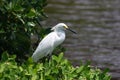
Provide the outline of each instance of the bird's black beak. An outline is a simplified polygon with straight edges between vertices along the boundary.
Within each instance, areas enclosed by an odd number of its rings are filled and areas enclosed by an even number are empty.
[[[78,34],[77,33],[69,28],[66,29],[74,33],[74,34]]]

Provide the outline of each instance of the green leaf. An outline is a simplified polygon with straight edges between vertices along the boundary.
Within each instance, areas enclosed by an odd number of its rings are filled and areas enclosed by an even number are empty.
[[[3,73],[5,68],[5,65],[4,64],[0,64],[0,73]]]
[[[77,68],[76,72],[79,73],[81,73],[84,68],[83,64],[82,66],[78,67]]]
[[[28,65],[29,64],[33,63],[33,61],[31,57],[29,57],[27,61]]]
[[[8,51],[6,51],[2,53],[2,61],[7,61],[9,57],[8,53],[6,52]]]
[[[28,24],[27,22],[28,26],[35,26],[35,23],[33,22],[28,22]]]
[[[63,53],[60,53],[60,54],[57,59],[56,61],[58,62],[58,63],[62,61],[63,57]]]
[[[34,8],[31,8],[28,14],[26,14],[27,17],[32,18],[36,16],[36,12]]]

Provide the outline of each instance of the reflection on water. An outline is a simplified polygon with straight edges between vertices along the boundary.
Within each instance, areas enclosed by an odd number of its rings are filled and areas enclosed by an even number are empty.
[[[49,26],[49,27],[55,25],[60,22],[64,22],[65,23],[75,30],[79,34],[73,34],[69,32],[67,32],[67,38],[63,45],[64,46],[68,49],[67,50],[65,54],[66,57],[72,61],[74,65],[78,65],[80,60],[81,60],[84,62],[88,61],[89,59],[92,63],[92,65],[100,67],[102,69],[106,68],[110,68],[110,71],[114,79],[112,80],[118,80],[120,77],[120,33],[120,0],[51,0],[45,10],[49,17],[42,25]]]

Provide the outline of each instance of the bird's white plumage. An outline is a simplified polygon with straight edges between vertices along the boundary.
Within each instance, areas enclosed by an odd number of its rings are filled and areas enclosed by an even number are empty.
[[[32,57],[34,61],[35,62],[36,62],[40,59],[48,55],[49,54],[51,54],[55,47],[56,47],[62,43],[65,39],[65,30],[67,27],[64,23],[60,23],[58,24],[52,28],[53,32],[50,33],[44,38],[43,39],[39,44],[37,48],[33,54]]]

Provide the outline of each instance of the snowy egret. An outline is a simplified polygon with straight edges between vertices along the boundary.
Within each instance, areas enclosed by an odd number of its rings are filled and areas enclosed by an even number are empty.
[[[74,33],[77,33],[75,32],[69,28],[68,27],[68,26],[63,23],[60,23],[58,24],[51,29],[53,32],[50,33],[42,39],[42,40],[39,44],[32,56],[33,61],[36,62],[40,59],[48,55],[48,54],[51,55],[54,49],[55,48],[62,43],[65,39],[65,30],[69,30]]]

